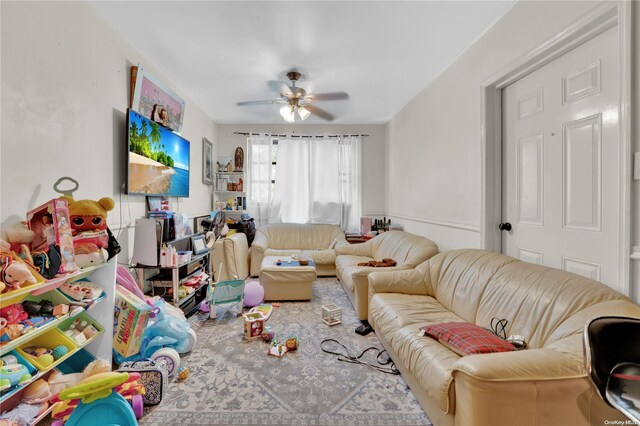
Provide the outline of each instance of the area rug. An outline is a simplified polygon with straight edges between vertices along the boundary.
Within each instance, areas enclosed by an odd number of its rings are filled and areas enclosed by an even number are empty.
[[[140,423],[144,425],[342,425],[431,425],[429,420],[400,376],[383,374],[365,366],[336,361],[336,357],[322,352],[320,348],[321,340],[329,338],[336,339],[358,354],[369,346],[383,348],[373,333],[365,337],[355,334],[354,330],[359,324],[355,312],[337,279],[318,279],[313,286],[312,302],[286,302],[275,309],[267,324],[275,330],[276,336],[285,339],[292,333],[297,335],[300,345],[298,350],[288,353],[282,358],[267,356],[269,344],[261,341],[244,341],[242,335],[243,320],[230,311],[215,320],[192,317],[190,321],[198,336],[198,347],[182,361],[190,368],[190,375],[185,382],[172,382],[162,404],[148,409]],[[329,327],[321,320],[321,305],[334,303],[343,308],[342,324]],[[371,355],[366,361],[376,363]]]

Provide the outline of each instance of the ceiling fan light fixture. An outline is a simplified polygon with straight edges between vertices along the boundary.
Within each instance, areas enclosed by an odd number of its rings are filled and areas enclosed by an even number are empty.
[[[300,117],[303,121],[307,119],[310,115],[311,114],[305,106],[299,106],[298,109],[298,113]]]
[[[293,107],[288,105],[281,108],[280,111],[281,116],[283,117],[285,121],[291,123],[295,122],[295,116]]]

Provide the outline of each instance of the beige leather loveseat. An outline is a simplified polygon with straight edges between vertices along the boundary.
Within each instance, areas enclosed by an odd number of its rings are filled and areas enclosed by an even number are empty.
[[[368,313],[368,274],[373,271],[407,269],[414,267],[438,253],[438,246],[431,240],[402,231],[388,231],[364,243],[342,246],[336,249],[336,269],[337,275],[353,305],[360,320],[366,320]],[[380,261],[384,258],[390,258],[396,261],[396,267],[382,267],[358,266],[358,263],[364,263],[373,260]]]
[[[371,297],[369,311],[369,321],[433,423],[437,425],[593,425],[603,425],[605,420],[623,419],[618,412],[605,405],[589,382],[583,363],[582,332],[588,319],[601,315],[614,315],[640,317],[640,308],[624,296],[602,284],[571,273],[527,263],[496,253],[468,249],[440,253],[412,270],[374,273],[369,276]],[[507,334],[523,335],[530,348],[521,351],[460,357],[431,338],[419,336],[418,330],[425,325],[453,321],[468,321],[488,328],[493,317],[508,319]]]
[[[317,276],[335,276],[335,248],[348,244],[343,230],[338,225],[316,224],[302,224],[284,223],[282,224],[271,224],[258,228],[251,249],[251,266],[250,271],[252,276],[259,276],[263,256],[270,256],[284,257],[296,254],[306,254],[315,261]]]

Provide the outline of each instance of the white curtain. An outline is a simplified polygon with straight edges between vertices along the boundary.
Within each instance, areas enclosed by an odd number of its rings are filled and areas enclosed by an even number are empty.
[[[361,141],[359,136],[341,136],[337,137],[279,139],[278,144],[278,153],[273,200],[269,215],[269,222],[322,223],[340,224],[346,231],[358,232],[361,213]]]
[[[258,135],[250,135],[248,138],[248,165],[247,176],[248,180],[247,195],[247,210],[249,214],[253,216],[256,226],[261,226],[268,223],[268,219],[269,208],[272,197],[272,181],[273,177],[272,172],[273,140],[271,135],[263,134]]]

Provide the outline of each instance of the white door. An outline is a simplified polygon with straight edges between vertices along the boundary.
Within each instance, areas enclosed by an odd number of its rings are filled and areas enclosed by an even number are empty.
[[[509,223],[512,229],[502,231],[502,247],[504,253],[522,260],[566,270],[603,282],[615,289],[620,289],[619,252],[619,196],[619,78],[617,33],[615,28],[609,30],[514,83],[503,90],[503,200],[502,225]]]

